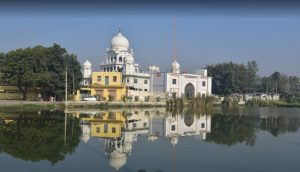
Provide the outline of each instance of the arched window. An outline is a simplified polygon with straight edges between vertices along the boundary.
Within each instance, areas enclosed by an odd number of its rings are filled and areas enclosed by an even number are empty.
[[[113,62],[113,57],[111,57],[111,62]]]
[[[121,56],[119,58],[119,62],[122,62],[123,60]]]
[[[115,57],[114,55],[114,61],[118,60],[117,59],[116,55]]]
[[[119,73],[120,71],[120,67],[118,65],[117,70]]]
[[[111,66],[110,69],[111,73],[113,69]]]

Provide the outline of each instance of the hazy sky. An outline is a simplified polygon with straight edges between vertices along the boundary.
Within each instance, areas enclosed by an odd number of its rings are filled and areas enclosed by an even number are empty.
[[[172,61],[173,21],[173,15],[177,15],[177,59],[181,66],[182,71],[193,72],[196,68],[201,68],[208,64],[230,61],[242,63],[253,60],[258,62],[260,75],[270,75],[276,70],[287,74],[300,76],[300,15],[299,8],[284,8],[278,7],[270,8],[264,7],[246,8],[218,6],[206,6],[202,7],[194,6],[185,6],[181,8],[180,4],[173,6],[161,5],[157,4],[158,8],[141,6],[117,5],[111,4],[107,6],[86,6],[81,8],[79,4],[75,7],[65,5],[60,8],[51,6],[40,8],[39,6],[29,7],[19,5],[0,7],[0,52],[6,52],[18,48],[31,47],[37,45],[50,46],[54,43],[58,43],[69,52],[78,55],[78,59],[82,62],[88,59],[92,62],[94,70],[99,68],[99,63],[104,60],[106,48],[109,47],[111,38],[117,34],[117,26],[121,25],[123,35],[127,37],[135,53],[135,60],[144,68],[150,65],[157,65],[163,71],[168,69]]]

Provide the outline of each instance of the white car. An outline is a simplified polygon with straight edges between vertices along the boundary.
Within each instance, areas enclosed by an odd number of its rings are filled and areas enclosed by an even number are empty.
[[[97,101],[96,97],[90,96],[92,97],[87,97],[83,98],[83,101]]]

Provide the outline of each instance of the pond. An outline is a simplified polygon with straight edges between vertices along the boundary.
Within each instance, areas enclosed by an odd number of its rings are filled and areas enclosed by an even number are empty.
[[[89,171],[156,172],[183,171],[200,172],[221,171],[226,172],[239,171],[298,171],[300,167],[299,159],[300,153],[300,108],[252,107],[242,107],[236,109],[228,110],[220,108],[215,108],[211,110],[195,111],[187,109],[180,111],[169,112],[164,109],[132,109],[88,110],[48,111],[26,112],[0,112],[0,171],[11,172],[21,171],[26,172],[46,172],[50,171],[61,172],[71,171],[76,172]]]

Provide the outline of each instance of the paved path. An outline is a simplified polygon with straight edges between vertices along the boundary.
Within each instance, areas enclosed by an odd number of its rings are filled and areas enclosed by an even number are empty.
[[[133,106],[165,106],[166,103],[164,101],[158,102],[126,102],[128,103],[120,102],[112,102],[94,101],[68,101],[68,105],[73,106],[95,105],[99,105],[103,104],[107,105],[128,106],[132,105]],[[24,105],[28,104],[33,105],[49,105],[53,104],[58,105],[63,105],[64,103],[64,101],[49,102],[50,101],[29,101],[11,100],[0,100],[0,106],[9,106]]]

